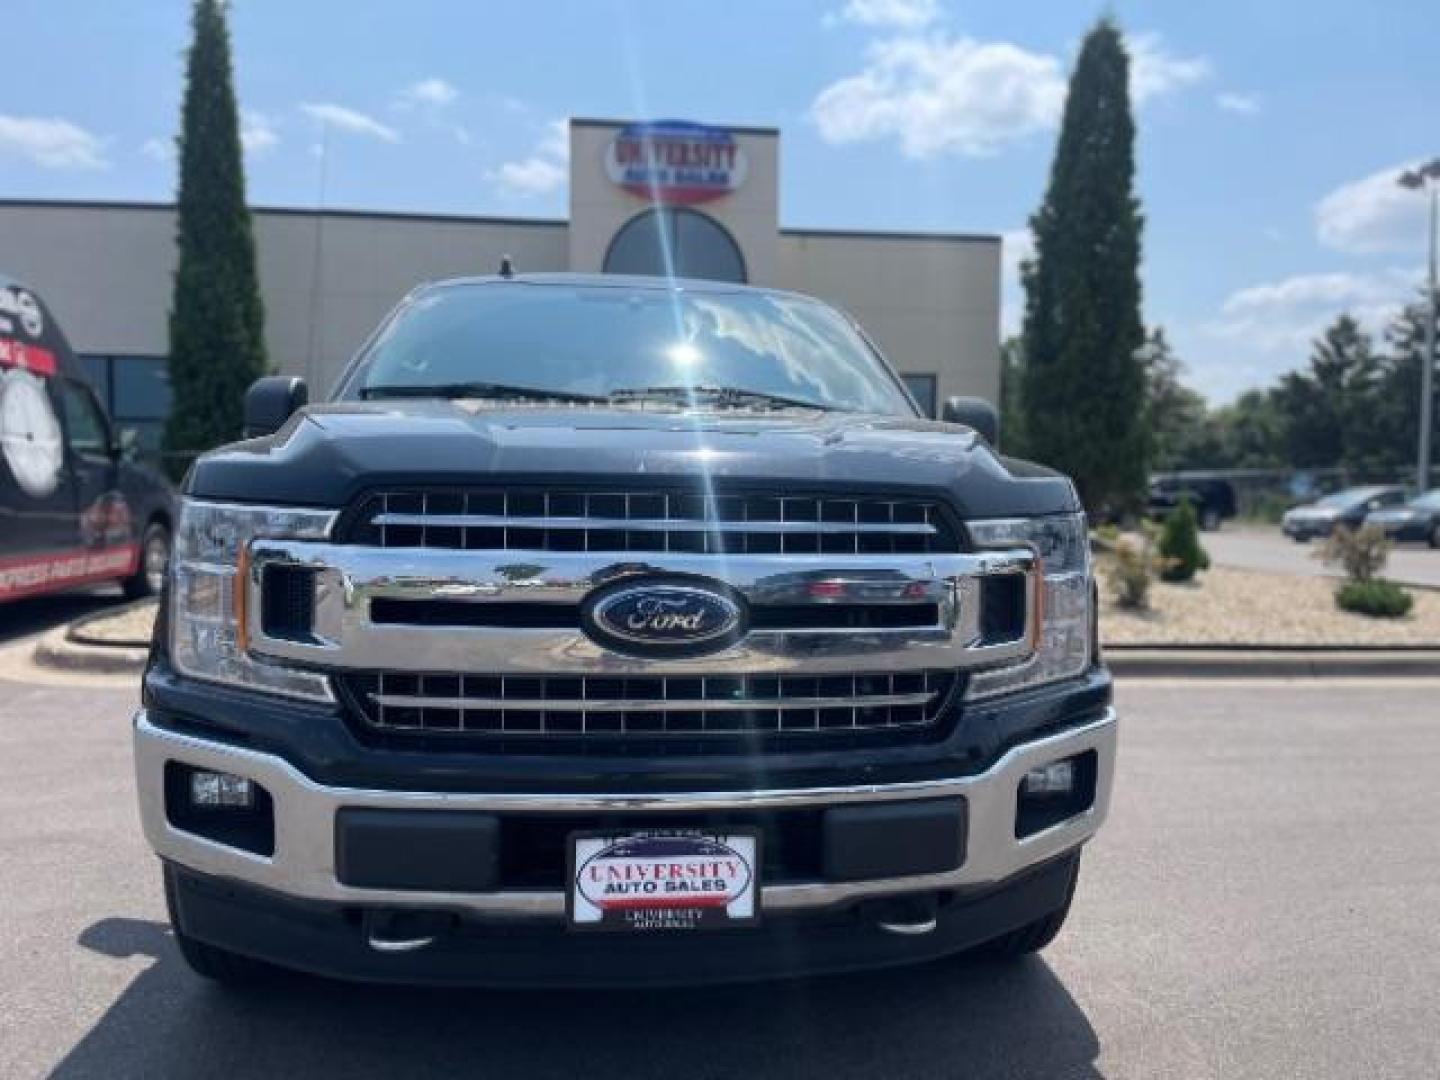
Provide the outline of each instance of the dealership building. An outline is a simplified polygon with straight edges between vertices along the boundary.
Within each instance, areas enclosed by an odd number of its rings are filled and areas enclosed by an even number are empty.
[[[573,271],[660,274],[743,282],[813,294],[853,314],[930,412],[949,395],[970,394],[999,399],[1000,239],[992,235],[785,228],[781,225],[779,201],[780,133],[777,129],[575,119],[569,124],[569,217],[564,220],[260,207],[253,211],[269,356],[280,371],[304,376],[321,395],[379,320],[416,284],[448,277],[494,273],[508,254],[517,271]],[[145,443],[154,445],[168,407],[164,362],[175,257],[175,214],[171,205],[0,199],[0,269],[39,290],[63,325],[119,424],[139,428]]]

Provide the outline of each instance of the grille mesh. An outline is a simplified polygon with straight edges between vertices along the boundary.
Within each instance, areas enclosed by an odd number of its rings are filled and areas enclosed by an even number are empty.
[[[804,496],[758,493],[701,493],[670,491],[589,491],[505,488],[377,492],[365,497],[349,517],[342,538],[352,543],[384,547],[419,547],[483,550],[622,551],[752,554],[885,554],[951,552],[959,550],[956,533],[934,503],[869,496]]]
[[[828,676],[788,675],[743,675],[615,677],[587,676],[492,676],[380,672],[344,676],[345,686],[368,726],[379,732],[445,736],[556,736],[606,738],[634,736],[838,733],[913,730],[934,725],[944,710],[957,679],[951,671],[922,671]]]

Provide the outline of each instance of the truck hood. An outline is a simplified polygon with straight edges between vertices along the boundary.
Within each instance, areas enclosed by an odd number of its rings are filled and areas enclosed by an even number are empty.
[[[1054,513],[1080,509],[1070,481],[1048,469],[1002,460],[968,428],[929,421],[800,409],[758,412],[727,410],[693,412],[654,406],[612,407],[537,405],[467,401],[405,400],[315,405],[299,412],[275,435],[225,446],[197,460],[187,483],[187,494],[207,499],[341,507],[369,488],[418,486],[458,486],[496,483],[595,486],[689,485],[706,476],[717,482],[819,492],[866,489],[945,497],[963,516],[982,517]]]

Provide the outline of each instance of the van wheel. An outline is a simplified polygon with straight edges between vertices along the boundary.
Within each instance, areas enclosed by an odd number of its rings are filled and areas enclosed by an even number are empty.
[[[158,594],[162,588],[171,550],[171,538],[169,530],[160,522],[152,521],[146,528],[142,538],[139,565],[135,573],[123,582],[124,595],[129,599],[140,599]]]
[[[995,962],[1012,962],[1042,950],[1052,942],[1062,929],[1070,911],[1078,879],[1081,858],[1076,855],[1069,885],[1062,905],[1046,915],[975,948],[972,955],[980,959]]]
[[[278,970],[260,961],[213,946],[185,935],[179,928],[176,898],[175,872],[167,865],[163,871],[166,904],[174,938],[179,951],[187,966],[197,975],[225,986],[237,987],[252,986],[275,978]]]
[[[1208,507],[1202,511],[1200,518],[1200,528],[1204,531],[1217,531],[1221,526],[1221,516],[1218,510],[1214,508]]]
[[[1437,521],[1430,532],[1429,539],[1429,546],[1432,548],[1440,549],[1440,521]]]

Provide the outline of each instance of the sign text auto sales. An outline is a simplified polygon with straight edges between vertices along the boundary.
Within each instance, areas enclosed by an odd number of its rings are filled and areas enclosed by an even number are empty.
[[[629,125],[618,133],[606,152],[606,169],[611,181],[637,196],[665,204],[693,204],[721,197],[737,189],[745,179],[748,165],[743,149],[727,130],[675,120]]]

